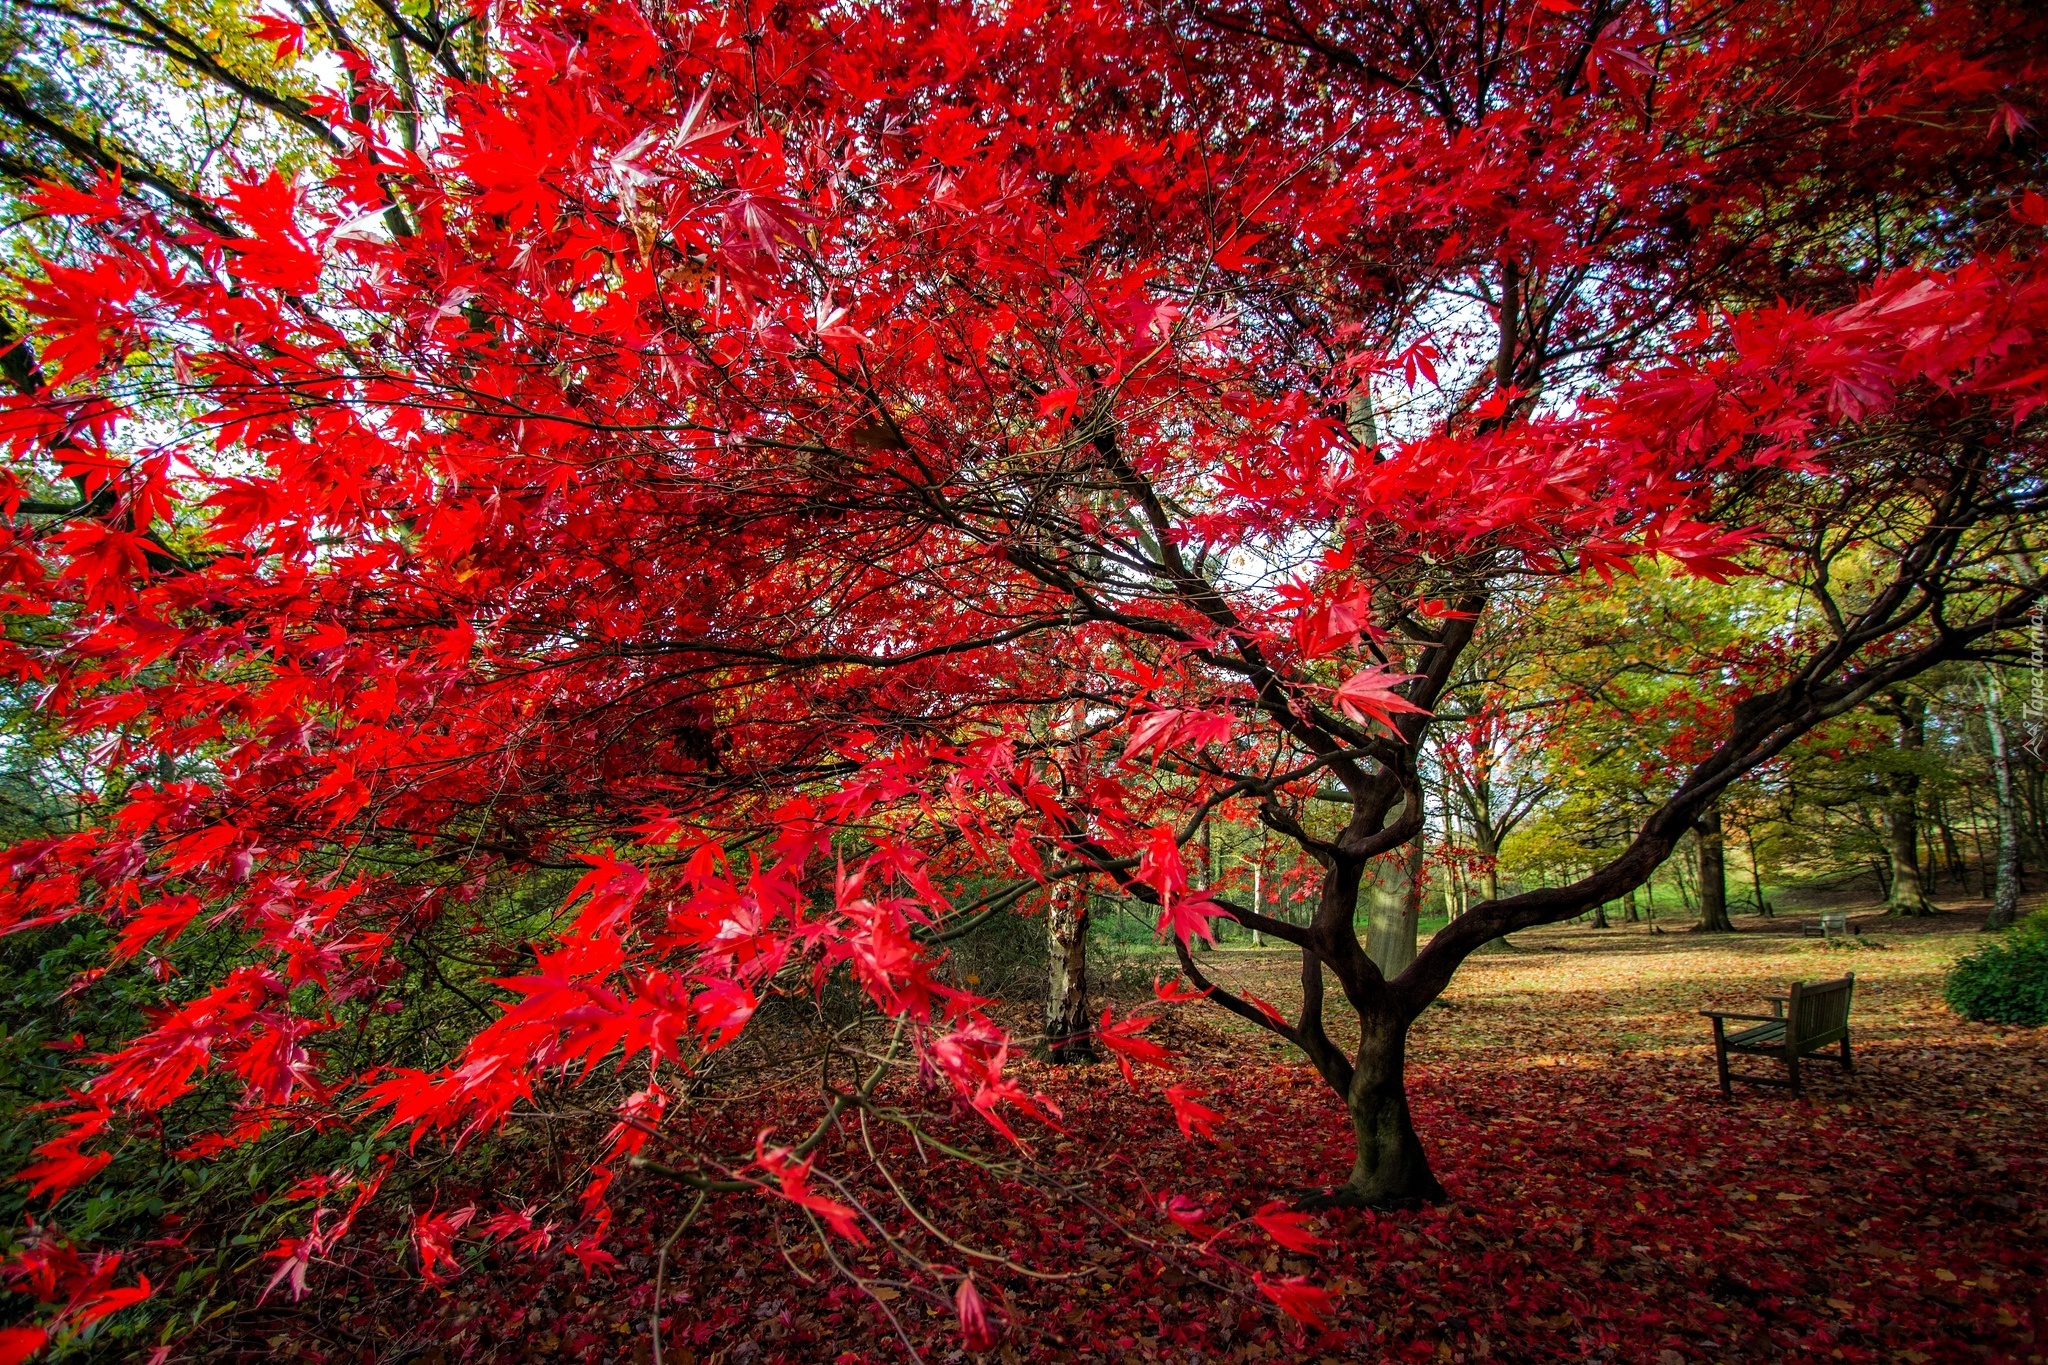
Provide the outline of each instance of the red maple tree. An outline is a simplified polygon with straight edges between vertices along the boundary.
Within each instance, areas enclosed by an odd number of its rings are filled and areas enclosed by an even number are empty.
[[[493,1131],[546,1079],[646,1067],[597,1166],[582,1247],[594,1255],[613,1172],[658,1137],[679,1076],[742,1033],[764,999],[852,981],[921,1061],[1005,1134],[1046,1108],[1004,1072],[1010,1042],[977,1001],[934,976],[944,938],[1053,884],[1095,878],[1150,904],[1205,998],[1299,1047],[1352,1116],[1357,1160],[1328,1197],[1379,1206],[1440,1196],[1403,1091],[1406,1032],[1470,953],[1503,933],[1570,917],[1643,881],[1709,801],[1815,725],[1938,663],[2004,648],[2039,594],[2001,555],[2041,506],[2048,311],[2038,160],[2040,22],[2011,7],[1453,3],[675,9],[579,0],[495,16],[505,64],[496,84],[441,86],[439,125],[412,151],[388,136],[397,94],[370,82],[319,107],[349,150],[318,186],[252,173],[213,206],[233,232],[147,214],[112,186],[42,196],[89,244],[27,283],[34,336],[9,352],[6,605],[45,622],[3,655],[72,727],[103,734],[111,797],[93,827],[8,851],[7,927],[104,917],[117,963],[167,954],[192,923],[236,928],[242,950],[97,1067],[28,1176],[55,1194],[94,1176],[119,1125],[169,1117],[212,1069],[244,1087],[230,1127],[185,1138],[197,1158],[284,1124],[366,1123],[461,1139]],[[1760,568],[1804,582],[1829,626],[1726,684],[1717,730],[1623,855],[1580,881],[1476,905],[1387,981],[1353,928],[1366,867],[1421,828],[1417,757],[1441,694],[1488,606],[1546,576],[1615,573],[1652,554],[1708,576]],[[456,1056],[419,1070],[322,1048],[440,970],[420,945],[503,879],[566,867],[582,875]],[[1181,849],[1223,809],[1249,810],[1323,869],[1310,923],[1265,916],[1202,887]],[[1222,916],[1301,949],[1305,1006],[1296,1019],[1208,982],[1187,945]],[[806,1142],[674,1172],[704,1189],[761,1189],[858,1236],[855,1213],[809,1178],[828,1123],[872,1093],[856,1076]],[[1125,1063],[1168,1060],[1136,1021],[1105,1016],[1096,1039]],[[430,1276],[469,1215],[432,1213],[416,1238]],[[1324,1022],[1333,978],[1361,1038],[1340,1050]],[[279,1251],[297,1284],[336,1231]],[[1314,1317],[1316,1290],[1261,1283],[1287,1312]],[[1333,832],[1305,812],[1334,794],[1345,814]],[[1215,1117],[1180,1088],[1184,1130]]]

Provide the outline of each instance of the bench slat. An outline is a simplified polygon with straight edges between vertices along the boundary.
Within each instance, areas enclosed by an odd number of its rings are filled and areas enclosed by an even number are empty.
[[[1780,1023],[1767,1023],[1729,1035],[1726,1039],[1727,1047],[1734,1048],[1768,1043],[1773,1045],[1773,1050],[1781,1050],[1786,1027]]]

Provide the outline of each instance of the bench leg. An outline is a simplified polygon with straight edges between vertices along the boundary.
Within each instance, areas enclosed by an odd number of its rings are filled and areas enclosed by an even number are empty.
[[[1797,1096],[1803,1095],[1799,1056],[1788,1049],[1786,1056],[1786,1063],[1788,1070],[1792,1092]]]
[[[1845,1034],[1840,1043],[1840,1061],[1845,1072],[1853,1072],[1853,1066],[1851,1054],[1851,1046],[1849,1037]]]
[[[1718,1018],[1713,1020],[1717,1066],[1720,1090],[1724,1099],[1732,1099],[1732,1092],[1726,1048],[1723,1022]]]

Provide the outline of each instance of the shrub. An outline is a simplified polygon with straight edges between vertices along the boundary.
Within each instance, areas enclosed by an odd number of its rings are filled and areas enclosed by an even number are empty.
[[[1976,1021],[2030,1026],[2048,1023],[2048,911],[2036,912],[1998,941],[1958,960],[1949,974],[1945,992],[1948,1003],[1960,1014]]]

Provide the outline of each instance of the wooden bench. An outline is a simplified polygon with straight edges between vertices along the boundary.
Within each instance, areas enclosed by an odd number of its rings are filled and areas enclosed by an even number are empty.
[[[1853,971],[1841,979],[1810,984],[1794,982],[1789,997],[1770,999],[1773,1014],[1765,1016],[1706,1011],[1700,1013],[1712,1020],[1720,1085],[1724,1097],[1732,1097],[1731,1080],[1754,1084],[1787,1086],[1796,1094],[1801,1094],[1800,1057],[1839,1044],[1839,1061],[1845,1071],[1853,1071],[1848,1024],[1854,981]],[[1784,1062],[1789,1079],[1782,1080],[1772,1076],[1732,1074],[1729,1067],[1730,1054],[1772,1058]],[[1734,1032],[1726,1031],[1725,1021],[1738,1021],[1754,1025]]]
[[[1830,939],[1844,933],[1860,935],[1862,925],[1849,922],[1846,912],[1824,912],[1818,921],[1803,923],[1802,928],[1803,936]]]

